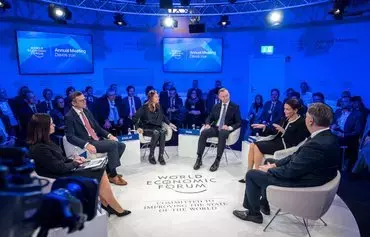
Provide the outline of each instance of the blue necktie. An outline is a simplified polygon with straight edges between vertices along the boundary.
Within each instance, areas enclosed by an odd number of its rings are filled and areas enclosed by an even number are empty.
[[[226,104],[223,104],[223,108],[221,114],[221,116],[219,125],[219,129],[220,131],[225,123],[226,111]]]

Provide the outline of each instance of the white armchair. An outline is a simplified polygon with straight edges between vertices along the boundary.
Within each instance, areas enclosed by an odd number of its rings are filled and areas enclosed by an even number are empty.
[[[339,184],[341,176],[338,170],[336,178],[321,186],[313,187],[295,188],[275,186],[273,185],[268,186],[266,190],[267,198],[270,204],[278,208],[278,210],[264,229],[265,231],[281,211],[287,212],[295,216],[303,218],[303,222],[310,237],[310,233],[307,226],[307,219],[314,220],[320,219],[324,224],[325,226],[327,225],[321,218],[329,209],[335,197]]]
[[[141,149],[145,149],[144,153],[142,157],[142,160],[144,160],[148,149],[150,145],[151,137],[149,136],[144,136],[144,135],[139,133],[139,138],[141,145],[142,143]],[[166,142],[171,140],[172,138],[173,133],[172,129],[168,124],[164,123],[162,123],[162,127],[166,129],[166,133],[165,140]],[[169,158],[169,157],[166,151],[167,150],[164,150],[167,157],[168,160]]]
[[[83,149],[68,142],[66,136],[63,136],[63,144],[65,153],[67,158],[71,158],[76,154],[81,154],[86,151],[88,152],[88,154],[87,158],[90,159],[103,158],[101,157],[107,156],[107,153],[101,153],[91,154],[85,149]]]
[[[226,141],[226,149],[232,151],[236,158],[238,156],[232,148],[231,150],[231,145],[233,145],[239,140],[241,128],[238,128],[236,129],[230,133]],[[207,142],[211,144],[210,145],[204,154],[203,157],[205,157],[208,152],[210,148],[217,148],[218,142],[218,137],[212,137],[207,139]],[[224,152],[226,162],[228,165],[228,161],[226,152]],[[205,126],[202,126],[201,130],[200,128],[200,134],[205,128]]]

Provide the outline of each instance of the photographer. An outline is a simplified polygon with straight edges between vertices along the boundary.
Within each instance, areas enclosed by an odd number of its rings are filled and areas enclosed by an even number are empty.
[[[27,141],[30,146],[30,156],[35,162],[35,169],[38,175],[51,178],[54,178],[70,176],[79,176],[97,179],[100,183],[99,188],[99,196],[102,204],[102,208],[106,210],[110,214],[114,214],[121,217],[130,214],[131,212],[122,208],[113,195],[104,166],[96,170],[87,169],[77,170],[75,169],[85,162],[84,158],[78,156],[73,158],[73,160],[66,158],[68,157],[63,156],[62,149],[50,140],[50,136],[55,130],[55,126],[51,118],[48,114],[40,114],[38,113],[33,115],[29,123],[28,130]]]

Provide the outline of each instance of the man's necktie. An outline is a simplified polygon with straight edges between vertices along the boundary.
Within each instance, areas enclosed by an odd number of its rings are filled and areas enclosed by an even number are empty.
[[[85,127],[90,135],[94,140],[99,140],[99,139],[94,130],[91,126],[87,118],[83,112],[80,112],[81,115],[85,125]]]
[[[136,111],[134,104],[133,97],[130,97],[130,103],[131,101],[130,108],[130,116],[134,115],[136,113],[135,109]]]
[[[112,100],[111,104],[111,108],[114,118],[114,123],[117,124],[118,122],[118,116],[117,107],[116,107],[114,102]]]
[[[225,123],[226,111],[226,104],[223,104],[223,108],[222,109],[220,121],[219,125],[219,129],[220,131]]]

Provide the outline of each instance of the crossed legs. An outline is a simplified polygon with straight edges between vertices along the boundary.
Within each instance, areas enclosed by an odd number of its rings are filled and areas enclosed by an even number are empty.
[[[257,168],[261,165],[262,165],[264,155],[254,143],[251,143],[249,148],[248,159],[248,170],[254,169],[253,168],[253,167]]]

